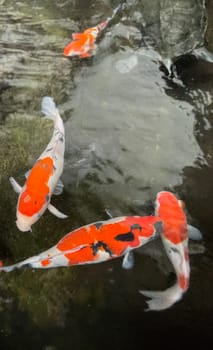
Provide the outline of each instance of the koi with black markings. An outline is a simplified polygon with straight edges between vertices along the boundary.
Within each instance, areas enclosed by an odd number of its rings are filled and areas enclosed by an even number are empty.
[[[20,268],[25,266],[33,268],[53,268],[63,266],[69,266],[89,264],[99,263],[123,256],[123,267],[127,269],[131,268],[133,263],[133,258],[131,252],[135,249],[154,239],[160,229],[161,223],[158,217],[150,216],[145,217],[135,216],[127,216],[110,219],[105,221],[96,222],[79,228],[65,235],[55,246],[40,254],[27,259],[14,265],[1,267],[0,271],[9,272],[17,268]]]
[[[0,271],[9,272],[24,267],[43,269],[59,267],[99,263],[124,256],[122,266],[126,269],[131,269],[134,263],[133,251],[138,248],[143,246],[150,241],[161,237],[164,247],[176,273],[177,281],[173,286],[163,291],[139,291],[144,295],[152,299],[148,302],[149,310],[162,310],[170,307],[180,299],[187,290],[189,286],[190,268],[189,264],[188,243],[188,238],[195,240],[200,240],[202,236],[199,230],[187,224],[186,217],[182,207],[182,203],[171,192],[161,192],[157,194],[155,216],[125,216],[97,222],[83,226],[67,234],[53,247],[37,255],[13,265],[0,267]]]

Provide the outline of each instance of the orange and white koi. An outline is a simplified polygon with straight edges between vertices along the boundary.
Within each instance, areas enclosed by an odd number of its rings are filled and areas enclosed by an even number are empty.
[[[162,310],[168,308],[181,299],[183,295],[189,287],[190,271],[188,243],[188,237],[197,240],[201,239],[200,233],[197,229],[191,226],[187,225],[187,220],[182,207],[182,201],[180,201],[170,192],[163,191],[158,193],[156,201],[156,208],[155,213],[162,221],[162,229],[160,233],[161,238],[168,257],[174,268],[177,278],[177,282],[171,287],[163,291],[141,291],[141,293],[151,299],[147,302],[148,306],[148,310]]]
[[[97,26],[86,29],[84,32],[80,33],[73,33],[72,35],[72,39],[73,39],[64,49],[64,55],[68,57],[78,56],[82,58],[85,58],[90,57],[94,54],[97,47],[96,43],[95,43],[97,38],[101,31],[105,29],[108,24],[114,17],[117,12],[121,7],[119,4],[113,12],[112,16],[107,18],[108,19],[104,21],[97,25]]]
[[[50,202],[52,194],[60,194],[63,190],[63,183],[59,180],[63,170],[65,142],[64,127],[63,122],[52,98],[50,97],[44,97],[42,101],[42,111],[46,116],[48,118],[54,120],[54,131],[51,140],[44,151],[37,160],[33,167],[26,175],[26,181],[23,187],[20,186],[13,177],[10,177],[10,182],[14,189],[19,195],[16,214],[17,219],[16,222],[17,227],[22,231],[30,231],[33,224],[38,221],[47,208],[52,213],[58,217],[63,218],[67,217],[55,208]]]
[[[82,58],[90,57],[95,54],[94,53],[97,47],[97,45],[95,44],[97,37],[102,30],[107,26],[108,21],[104,21],[96,26],[87,29],[82,33],[73,33],[72,35],[72,39],[73,39],[64,49],[64,55],[70,57],[76,56],[80,56]]]
[[[93,223],[79,228],[67,234],[53,247],[40,254],[27,259],[14,265],[1,267],[0,271],[9,272],[17,268],[25,267],[38,268],[49,268],[99,263],[123,256],[123,267],[127,269],[131,268],[133,264],[132,250],[133,250],[145,244],[156,237],[161,225],[159,218],[152,216],[143,217],[137,216],[126,216]]]
[[[134,263],[133,251],[151,241],[161,236],[165,249],[177,275],[177,283],[173,286],[164,291],[155,292],[149,291],[139,291],[144,295],[151,298],[148,304],[150,310],[162,310],[171,306],[180,299],[189,286],[189,280],[190,272],[188,250],[188,235],[191,239],[198,240],[202,238],[200,231],[191,226],[187,225],[186,218],[180,203],[172,193],[166,192],[161,192],[157,194],[156,207],[156,212],[157,216],[149,216],[145,217],[135,216],[128,216],[109,219],[110,220],[96,222],[79,228],[67,234],[53,247],[41,253],[16,264],[8,266],[1,266],[0,271],[10,272],[16,269],[24,267],[45,269],[59,267],[99,263],[124,256],[122,266],[126,269],[130,269]]]

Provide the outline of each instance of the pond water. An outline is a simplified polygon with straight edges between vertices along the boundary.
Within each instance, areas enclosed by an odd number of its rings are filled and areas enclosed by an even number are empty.
[[[181,301],[167,311],[144,313],[146,307],[145,298],[137,292],[141,289],[166,289],[174,280],[174,272],[159,247],[153,247],[153,252],[136,254],[136,264],[131,271],[122,270],[120,259],[104,264],[48,270],[22,270],[0,275],[0,349],[35,349],[50,350],[111,348],[126,349],[165,344],[166,341],[176,339],[173,348],[178,348],[188,338],[203,341],[212,338],[213,325],[212,321],[213,253],[212,222],[213,184],[213,131],[212,126],[213,100],[213,64],[189,54],[177,60],[175,76],[170,77],[162,63],[157,48],[147,43],[142,25],[146,19],[143,15],[155,5],[152,1],[126,1],[125,5],[117,14],[100,37],[95,57],[83,60],[76,58],[70,59],[63,57],[63,48],[70,41],[72,32],[79,32],[100,22],[111,16],[119,1],[101,0],[67,0],[61,1],[39,0],[27,1],[0,0],[0,135],[1,139],[0,158],[0,257],[10,265],[53,246],[65,233],[90,222],[107,219],[106,208],[115,216],[126,215],[143,215],[152,213],[154,200],[157,192],[166,189],[176,193],[185,203],[189,223],[199,228],[203,234],[203,242],[191,245],[191,281],[189,290]],[[52,134],[52,123],[42,118],[40,110],[41,99],[45,95],[50,95],[55,99],[65,124],[66,141],[65,166],[62,178],[65,188],[63,195],[53,198],[53,203],[70,217],[63,222],[46,212],[30,233],[22,233],[17,230],[15,220],[17,198],[8,181],[9,176],[13,176],[23,185],[25,172],[30,169],[47,144]],[[207,4],[209,22],[205,36],[205,46],[213,53],[213,7],[210,0]],[[162,6],[171,6],[171,1],[159,1]],[[152,23],[159,22],[153,14]]]

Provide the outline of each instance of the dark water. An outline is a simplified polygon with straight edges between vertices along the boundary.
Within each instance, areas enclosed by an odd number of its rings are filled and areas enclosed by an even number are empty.
[[[78,59],[69,60],[62,56],[63,48],[70,40],[71,33],[95,25],[111,15],[118,2],[108,1],[38,1],[18,1],[1,1],[0,24],[0,185],[1,189],[0,212],[0,256],[8,263],[13,263],[37,253],[53,245],[66,233],[77,227],[96,220],[107,219],[105,209],[109,208],[115,216],[126,214],[151,214],[153,207],[153,202],[158,191],[165,189],[171,190],[185,201],[189,221],[203,232],[204,239],[201,244],[192,246],[191,265],[191,285],[184,298],[170,309],[162,312],[145,312],[145,298],[138,293],[139,289],[164,289],[175,280],[171,267],[158,250],[153,252],[152,257],[137,253],[135,267],[130,271],[122,270],[120,260],[98,265],[40,271],[29,270],[17,271],[0,275],[0,347],[5,350],[14,349],[64,350],[69,349],[126,349],[169,345],[176,349],[184,346],[186,339],[204,344],[212,338],[213,324],[212,319],[213,259],[212,219],[213,187],[213,133],[212,129],[213,95],[213,64],[200,60],[189,54],[176,61],[176,77],[170,78],[159,57],[160,48],[153,45],[142,25],[147,18],[148,29],[159,22],[154,10],[151,20],[140,13],[149,14],[154,5],[152,1],[137,1],[127,1],[126,7],[115,17],[101,37],[95,57],[82,61]],[[34,227],[32,234],[18,232],[15,223],[15,210],[17,199],[8,182],[8,177],[13,176],[23,185],[25,172],[31,167],[48,142],[52,131],[52,124],[41,118],[40,103],[43,95],[52,95],[58,105],[65,124],[66,136],[65,166],[63,176],[65,190],[62,196],[53,199],[54,204],[70,217],[62,222],[47,212]],[[205,46],[213,51],[213,6],[208,1],[209,21],[205,39]],[[192,39],[202,41],[202,33],[195,27],[190,29],[196,34]],[[161,1],[161,7],[169,6],[169,1]]]

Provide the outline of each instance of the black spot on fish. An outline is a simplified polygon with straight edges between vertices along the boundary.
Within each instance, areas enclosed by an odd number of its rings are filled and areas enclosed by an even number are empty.
[[[98,230],[103,224],[103,222],[98,222],[94,223],[94,225]]]
[[[133,241],[135,237],[134,238],[134,234],[130,231],[131,232],[120,234],[119,234],[113,238],[116,240],[119,241],[125,241],[123,242],[129,241]]]
[[[173,247],[172,247],[169,249],[175,253],[180,254],[179,250],[177,248]]]
[[[162,223],[163,222],[159,221],[154,224],[155,230],[157,233],[161,233],[162,231]]]
[[[53,147],[49,148],[45,151],[47,152],[51,152],[49,151],[53,150]]]
[[[107,244],[102,241],[98,241],[97,243],[91,245],[92,251],[93,249],[93,254],[94,256],[98,254],[97,253],[99,249],[100,248],[102,247],[105,251],[106,252],[111,256],[112,256],[112,252],[111,251],[107,245]]]
[[[32,264],[30,263],[26,263],[28,264],[23,265],[25,269],[32,269]],[[18,267],[17,266],[17,268],[18,268]]]
[[[53,166],[54,172],[56,169],[55,165],[54,164]]]
[[[135,224],[131,225],[131,230],[138,229],[141,231],[142,231],[142,227],[138,224]]]
[[[49,202],[50,198],[50,196],[48,195],[46,195],[46,202]]]
[[[64,138],[62,136],[58,139],[63,143],[64,142]]]

